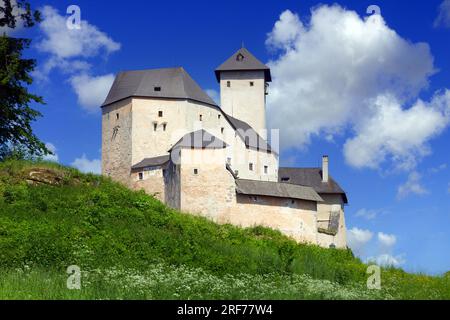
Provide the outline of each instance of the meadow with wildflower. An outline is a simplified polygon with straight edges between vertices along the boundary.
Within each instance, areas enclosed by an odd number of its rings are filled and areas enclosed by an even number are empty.
[[[410,274],[396,268],[383,268],[381,275],[381,290],[367,290],[367,265],[355,258],[350,250],[326,249],[310,245],[299,244],[275,231],[257,226],[243,229],[228,225],[218,225],[208,220],[172,210],[145,193],[132,191],[104,177],[82,174],[76,170],[51,163],[23,161],[5,161],[0,164],[0,299],[450,299],[450,277]],[[69,290],[66,285],[68,275],[65,270],[71,265],[77,265],[82,269],[80,290]],[[44,169],[56,176],[55,183],[30,183],[28,177],[31,170]]]

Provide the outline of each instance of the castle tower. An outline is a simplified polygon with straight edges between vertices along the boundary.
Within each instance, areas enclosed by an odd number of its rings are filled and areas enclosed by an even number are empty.
[[[233,117],[246,122],[259,133],[266,129],[266,109],[265,107],[268,84],[271,80],[270,69],[256,58],[245,48],[241,48],[227,60],[215,70],[217,80],[220,84],[221,107],[224,112]]]

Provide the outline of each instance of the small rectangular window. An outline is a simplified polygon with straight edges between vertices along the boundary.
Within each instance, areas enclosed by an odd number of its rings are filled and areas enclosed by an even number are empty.
[[[194,171],[194,175],[198,175],[198,169],[194,169],[193,173]]]
[[[163,111],[158,111],[158,117],[163,117]]]
[[[253,163],[249,163],[249,170],[252,171],[253,171]]]
[[[218,116],[218,119],[222,118],[221,117],[220,113]]]
[[[222,135],[224,132],[224,128],[222,126],[221,131]]]
[[[116,120],[120,119],[119,118],[119,113],[116,113]]]
[[[202,121],[202,115],[200,113],[199,117],[199,121]]]
[[[231,82],[229,81],[227,81],[227,87],[231,87]]]
[[[157,131],[157,123],[156,122],[154,123],[153,124],[154,131]]]
[[[264,166],[264,173],[267,174],[268,172],[268,166]]]
[[[139,172],[139,180],[143,180],[143,172]]]
[[[161,87],[159,86],[155,86],[154,89],[155,92],[160,92],[161,91]]]
[[[254,82],[252,80],[250,83],[251,88],[252,87],[254,86]]]
[[[163,131],[166,131],[167,124],[165,122],[163,125]]]

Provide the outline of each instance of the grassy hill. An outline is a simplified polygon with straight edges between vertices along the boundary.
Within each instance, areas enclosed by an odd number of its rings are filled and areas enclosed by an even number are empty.
[[[348,250],[326,249],[308,245],[299,245],[275,231],[259,227],[243,229],[228,225],[218,225],[204,219],[175,211],[142,192],[134,192],[104,177],[81,174],[76,170],[45,162],[7,161],[0,164],[0,299],[19,298],[46,299],[324,299],[450,299],[450,276],[435,277],[409,274],[401,270],[391,268],[382,270],[382,290],[370,290],[366,289],[367,267]],[[71,265],[77,265],[82,269],[81,290],[68,290],[66,268]]]

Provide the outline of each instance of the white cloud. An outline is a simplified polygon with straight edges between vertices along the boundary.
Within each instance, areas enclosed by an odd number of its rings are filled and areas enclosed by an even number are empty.
[[[443,27],[450,28],[450,0],[444,0],[441,4],[439,8],[439,12],[438,16],[435,21],[434,24],[435,27]]]
[[[54,154],[50,154],[43,157],[43,160],[48,161],[57,162],[59,161],[59,157],[57,153],[57,150],[54,144],[50,143],[46,143],[45,145],[47,149],[53,153]]]
[[[37,44],[37,47],[40,51],[49,53],[53,56],[60,59],[66,59],[78,57],[94,57],[101,53],[108,54],[120,49],[120,44],[112,40],[108,35],[101,31],[96,26],[89,24],[86,20],[81,20],[81,29],[69,29],[66,25],[66,17],[59,14],[57,10],[50,6],[44,6],[42,10],[43,21],[38,26],[44,34],[44,39]]]
[[[390,234],[386,234],[382,232],[379,232],[377,236],[378,236],[378,241],[383,247],[388,248],[392,248],[396,243],[397,239],[395,235]]]
[[[347,239],[348,245],[357,256],[363,256],[366,250],[366,246],[372,238],[374,234],[370,231],[357,228],[353,228],[347,231]]]
[[[84,153],[81,158],[76,158],[71,164],[71,165],[79,170],[84,173],[89,173],[100,174],[101,172],[101,160],[97,159],[89,160]]]
[[[74,76],[69,80],[71,84],[78,97],[78,101],[81,106],[87,110],[91,112],[98,111],[100,106],[104,101],[110,89],[115,78],[113,74],[109,74],[101,76],[90,76],[86,74],[83,74]]]
[[[220,95],[218,91],[214,89],[207,89],[205,90],[209,97],[210,96],[218,106],[219,104],[220,106]]]
[[[376,245],[373,241],[372,242],[374,233],[369,230],[365,230],[357,228],[353,228],[347,231],[347,239],[348,245],[352,250],[356,256],[360,257],[364,261],[369,262],[373,262],[381,266],[399,266],[405,263],[404,254],[397,255],[393,254],[394,248],[398,238],[392,234],[387,234],[382,232],[378,232]]]
[[[359,209],[355,214],[356,217],[360,217],[364,218],[368,220],[372,220],[376,218],[379,212],[378,210],[370,210],[363,208],[361,209]]]
[[[6,26],[4,26],[0,27],[0,37],[4,33],[10,36],[15,34],[24,28],[24,25],[22,20],[21,19],[17,19],[15,28],[10,28]],[[11,2],[12,8],[12,15],[16,17],[18,17],[19,14],[24,13],[23,9],[18,7],[17,5],[17,1],[16,0],[12,0]],[[4,8],[4,1],[0,0],[0,7]],[[0,18],[4,18],[4,14],[0,14]]]
[[[402,38],[393,30],[389,28],[381,16],[375,15],[363,18],[353,11],[346,10],[337,5],[330,6],[322,5],[312,10],[310,22],[302,23],[298,16],[289,11],[283,12],[265,41],[270,48],[278,48],[280,53],[276,59],[269,62],[272,71],[273,81],[268,99],[268,118],[270,128],[281,128],[281,139],[284,148],[292,147],[301,148],[309,144],[313,136],[329,137],[350,131],[354,134],[345,142],[344,153],[347,162],[352,166],[376,168],[386,161],[390,161],[398,168],[409,169],[429,152],[427,141],[442,132],[449,123],[450,91],[438,92],[429,104],[420,100],[407,107],[428,84],[429,77],[435,73],[432,56],[427,43],[412,43]]]
[[[36,44],[38,50],[50,54],[47,60],[39,69],[35,71],[34,76],[41,80],[48,80],[48,75],[53,69],[57,68],[63,73],[69,75],[69,82],[77,95],[79,104],[86,110],[90,112],[97,110],[105,98],[114,80],[114,74],[109,74],[96,76],[91,73],[92,64],[89,61],[90,58],[95,58],[100,56],[104,57],[120,49],[121,45],[113,40],[105,33],[101,31],[95,26],[82,19],[80,29],[68,29],[66,23],[67,18],[59,14],[57,10],[50,6],[46,6],[42,9],[43,21],[39,26],[44,38]]]
[[[394,256],[390,254],[381,254],[375,257],[369,257],[366,262],[374,262],[378,265],[383,266],[391,266],[398,267],[404,264],[407,261],[404,259],[404,255],[400,255]]]
[[[397,197],[398,199],[402,199],[406,197],[411,194],[420,195],[424,195],[429,193],[427,189],[421,185],[421,179],[422,177],[418,172],[414,171],[410,173],[406,182],[398,187],[397,193]]]
[[[429,168],[428,171],[428,172],[432,174],[436,174],[446,169],[447,169],[447,164],[445,163],[443,164],[442,164],[436,167]]]

